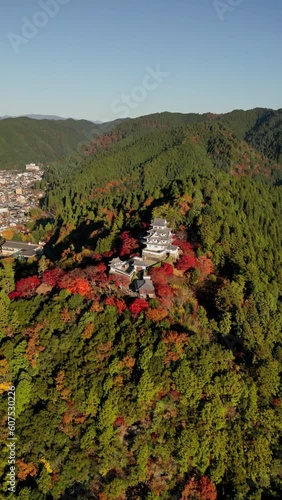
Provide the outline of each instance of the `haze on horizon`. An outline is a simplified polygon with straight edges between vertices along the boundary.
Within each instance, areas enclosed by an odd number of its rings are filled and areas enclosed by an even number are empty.
[[[159,0],[139,2],[135,0],[106,1],[76,0],[4,0],[0,22],[1,34],[0,56],[4,70],[1,76],[2,92],[0,115],[46,114],[81,119],[108,121],[127,116],[134,117],[161,111],[209,113],[223,113],[236,109],[248,109],[256,107],[281,108],[281,82],[282,70],[279,64],[282,35],[280,27],[282,8],[279,0],[212,0]]]

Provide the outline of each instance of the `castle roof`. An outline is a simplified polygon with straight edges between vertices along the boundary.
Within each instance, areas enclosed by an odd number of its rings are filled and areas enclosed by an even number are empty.
[[[156,218],[152,221],[152,225],[155,226],[166,227],[167,225],[167,223],[166,219],[160,218]]]

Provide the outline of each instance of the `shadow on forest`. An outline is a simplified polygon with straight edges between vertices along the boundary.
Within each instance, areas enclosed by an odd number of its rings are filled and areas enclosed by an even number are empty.
[[[92,221],[84,221],[59,241],[63,225],[62,219],[58,219],[55,231],[50,240],[45,246],[45,255],[52,261],[59,259],[64,251],[71,246],[77,254],[82,251],[83,247],[95,251],[96,246],[99,239],[107,237],[112,231],[105,226],[106,220]],[[148,207],[143,207],[144,200],[137,200],[140,205],[138,209],[131,209],[130,219],[125,219],[123,226],[119,232],[130,231],[131,236],[140,239],[147,230],[142,227],[142,224],[149,224],[152,219],[152,213],[154,209],[160,206],[160,198],[155,198]],[[164,205],[172,201],[171,187],[162,188],[162,195],[161,200]],[[124,205],[119,201],[114,204],[115,210],[124,212]],[[191,227],[189,232],[191,241],[195,238],[194,230]],[[96,233],[94,237],[92,233]]]
[[[98,240],[102,235],[106,236],[107,233],[103,226],[103,222],[102,221],[90,223],[85,222],[80,225],[76,228],[71,231],[65,238],[58,242],[60,235],[61,226],[59,221],[55,232],[49,241],[45,246],[45,250],[44,250],[46,257],[53,261],[59,259],[64,251],[72,245],[73,245],[75,251],[78,253],[82,251],[83,247],[89,247],[93,249],[95,248]],[[97,235],[95,237],[91,237],[91,234],[95,231],[97,231]]]

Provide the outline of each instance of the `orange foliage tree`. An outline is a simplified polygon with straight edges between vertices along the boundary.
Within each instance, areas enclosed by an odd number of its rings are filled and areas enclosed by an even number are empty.
[[[32,477],[36,475],[37,473],[37,469],[34,463],[30,462],[31,463],[26,463],[22,460],[17,460],[17,475],[19,480],[21,481],[25,481],[28,475]]]
[[[158,309],[148,309],[148,311],[146,313],[146,317],[152,321],[157,322],[161,321],[162,320],[168,316],[168,312],[166,309],[162,308]]]
[[[215,486],[208,477],[205,476],[198,480],[194,477],[190,478],[186,484],[182,493],[181,500],[217,500],[217,491]]]

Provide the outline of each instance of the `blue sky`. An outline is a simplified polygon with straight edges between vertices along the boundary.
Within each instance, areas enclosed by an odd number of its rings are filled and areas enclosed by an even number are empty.
[[[94,120],[109,120],[128,115],[133,117],[163,111],[223,113],[236,108],[247,109],[261,107],[281,108],[282,67],[281,62],[282,32],[281,28],[282,12],[282,0],[51,0],[1,0],[0,32],[1,88],[0,115],[17,115],[30,113],[49,114]]]

